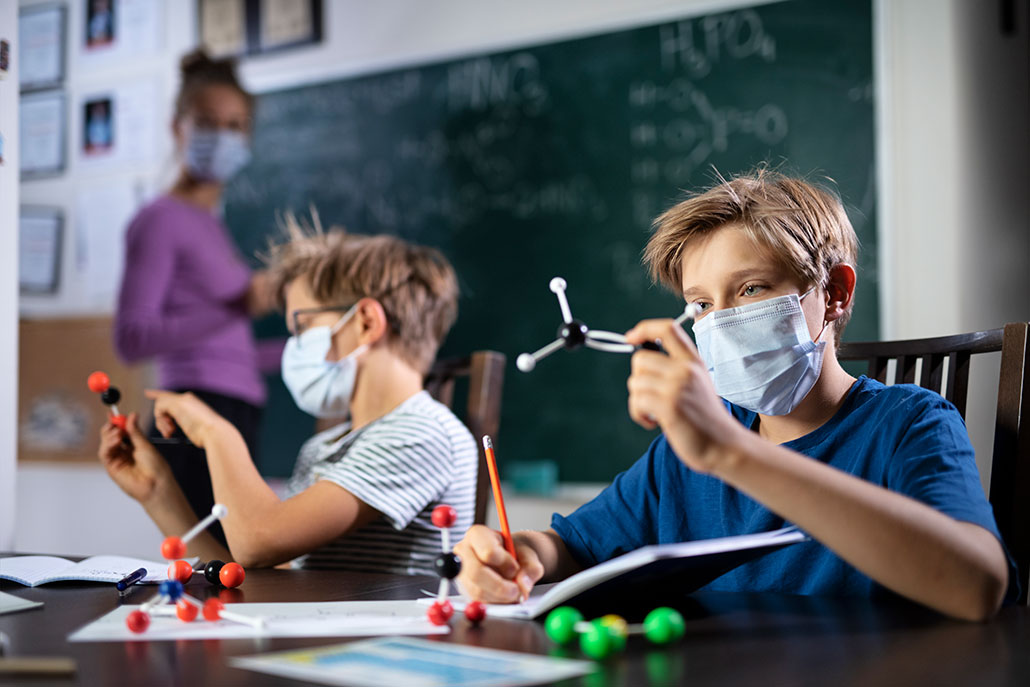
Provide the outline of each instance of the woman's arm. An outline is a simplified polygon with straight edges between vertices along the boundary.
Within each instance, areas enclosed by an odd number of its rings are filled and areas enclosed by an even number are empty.
[[[175,237],[176,227],[167,226],[161,217],[147,221],[137,219],[127,232],[125,263],[115,321],[114,339],[116,350],[123,359],[132,362],[159,354],[188,347],[210,336],[211,332],[231,323],[239,314],[238,307],[225,303],[214,303],[204,308],[187,310],[172,314],[164,313],[164,305],[173,282],[177,247]]]

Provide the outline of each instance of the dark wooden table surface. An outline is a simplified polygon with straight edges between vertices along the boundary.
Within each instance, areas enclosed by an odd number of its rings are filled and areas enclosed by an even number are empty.
[[[955,622],[907,603],[877,603],[752,594],[698,593],[686,600],[687,635],[679,644],[657,648],[642,638],[631,638],[626,652],[601,663],[596,674],[560,683],[588,687],[612,685],[854,685],[977,685],[1030,685],[1030,608],[1006,608],[989,624]],[[225,658],[267,651],[326,645],[353,640],[332,638],[70,643],[65,639],[73,631],[113,609],[120,602],[112,585],[60,583],[31,588],[0,580],[0,591],[46,603],[43,608],[0,616],[0,630],[11,638],[10,656],[66,656],[77,661],[77,675],[69,678],[0,678],[0,684],[63,685],[284,685],[298,682],[229,667]],[[435,589],[434,579],[318,571],[254,570],[229,601],[246,602],[325,601],[417,598],[421,589]],[[452,634],[441,640],[472,645],[543,654],[556,651],[539,623],[490,619],[477,629],[457,618]],[[152,590],[140,589],[125,601],[136,605],[150,596]]]

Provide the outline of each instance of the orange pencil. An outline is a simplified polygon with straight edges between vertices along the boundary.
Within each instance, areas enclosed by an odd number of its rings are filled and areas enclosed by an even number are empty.
[[[494,496],[495,506],[497,510],[505,547],[509,554],[517,561],[516,554],[507,518],[492,441],[488,435],[483,435],[483,443]]]

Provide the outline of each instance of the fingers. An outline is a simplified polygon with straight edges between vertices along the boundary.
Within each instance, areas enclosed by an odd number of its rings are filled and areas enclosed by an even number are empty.
[[[653,319],[642,321],[625,333],[627,343],[638,346],[646,341],[660,341],[663,347],[670,357],[684,359],[700,359],[696,348],[681,326],[671,319]]]
[[[155,426],[160,434],[166,438],[170,438],[175,432],[177,425],[175,418],[176,402],[180,394],[152,389],[148,389],[143,392],[146,397],[154,400],[154,418]]]
[[[517,574],[515,581],[523,598],[528,598],[533,587],[544,575],[544,568],[535,550],[528,545],[516,543],[515,547],[520,570]]]
[[[142,441],[147,441],[138,424],[139,417],[138,413],[134,412],[129,414],[126,424],[126,431],[133,443],[136,443]]]
[[[465,592],[474,600],[496,603],[516,603],[524,592],[513,579],[520,568],[515,560],[505,551],[500,534],[482,525],[476,525],[469,529],[465,536],[455,547],[455,551],[462,559],[462,569],[458,579]],[[529,589],[534,580],[529,579]]]

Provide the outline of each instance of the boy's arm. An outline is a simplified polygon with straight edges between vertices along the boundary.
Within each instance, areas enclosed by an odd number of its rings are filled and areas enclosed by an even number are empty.
[[[561,539],[554,531],[521,531],[512,535],[518,561],[506,551],[501,534],[482,525],[474,525],[453,549],[461,559],[462,567],[458,580],[465,593],[473,599],[493,603],[514,603],[528,596],[535,583],[559,580],[579,571],[580,567],[569,553]]]
[[[961,618],[978,620],[990,617],[999,607],[1007,587],[1007,566],[1002,548],[993,535],[982,527],[959,521],[907,496],[880,487],[767,441],[743,428],[726,413],[694,348],[683,331],[670,320],[643,322],[626,335],[630,342],[661,338],[669,356],[645,351],[635,353],[630,381],[630,412],[635,421],[646,426],[660,425],[677,455],[694,471],[713,474],[802,528],[856,568],[896,592],[945,613]]]
[[[181,536],[193,527],[198,520],[181,489],[175,481],[166,462],[139,428],[137,413],[128,415],[125,431],[108,422],[102,427],[98,457],[112,479],[127,494],[139,502],[165,536]],[[207,560],[215,559],[230,560],[229,553],[208,532],[202,532],[188,543],[189,555],[198,555]]]
[[[952,616],[972,620],[983,620],[995,614],[1006,592],[1008,572],[1004,552],[993,534],[978,525],[959,521],[920,502],[765,441],[755,434],[744,434],[736,446],[727,450],[711,473],[797,525],[874,580],[900,594]]]
[[[260,476],[249,455],[245,442],[237,429],[191,394],[173,394],[165,392],[147,392],[148,396],[155,399],[155,420],[162,431],[171,432],[173,420],[194,443],[205,450],[215,499],[226,506],[228,513],[221,521],[233,559],[245,566],[267,567],[295,558],[369,522],[379,516],[379,512],[346,490],[330,482],[320,481],[296,496],[283,502]]]

